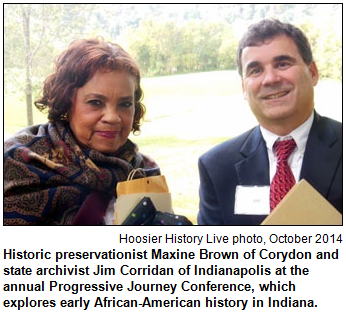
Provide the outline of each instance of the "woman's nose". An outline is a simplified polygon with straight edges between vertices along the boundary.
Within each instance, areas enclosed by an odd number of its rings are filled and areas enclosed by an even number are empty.
[[[107,108],[109,109],[105,109],[102,120],[105,122],[114,124],[119,123],[121,122],[121,118],[117,110],[113,108]]]

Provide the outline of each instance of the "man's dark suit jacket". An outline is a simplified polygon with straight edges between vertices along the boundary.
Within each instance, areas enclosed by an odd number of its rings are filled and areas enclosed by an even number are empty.
[[[233,139],[227,141],[215,147],[200,157],[198,164],[200,177],[200,204],[197,221],[199,225],[258,225],[265,219],[266,215],[234,215],[235,191],[237,185],[269,185],[269,163],[267,149],[259,127],[259,125],[251,130]],[[335,207],[342,213],[342,123],[319,115],[315,112],[314,119],[308,138],[301,171],[300,178],[306,180]]]

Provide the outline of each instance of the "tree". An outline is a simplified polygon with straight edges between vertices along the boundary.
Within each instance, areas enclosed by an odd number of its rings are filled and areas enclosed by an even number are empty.
[[[24,40],[26,56],[26,71],[25,69],[26,76],[25,93],[26,97],[27,119],[27,124],[32,126],[33,122],[32,101],[32,70],[33,60],[37,51],[38,51],[42,43],[43,38],[45,31],[45,24],[43,19],[42,22],[42,29],[38,39],[39,39],[37,45],[32,50],[31,39],[30,27],[31,11],[31,4],[21,4],[22,16],[22,20]],[[46,16],[45,15],[45,8],[43,4],[41,8],[42,10],[42,17]]]
[[[55,56],[73,40],[84,36],[86,32],[90,31],[88,24],[84,21],[89,20],[93,11],[94,5],[83,6],[83,11],[79,4],[6,4],[4,7],[6,18],[4,22],[5,34],[5,39],[6,43],[4,49],[5,71],[12,77],[11,73],[16,73],[19,77],[14,83],[11,78],[11,84],[18,84],[17,89],[22,91],[25,96],[27,115],[27,125],[33,124],[33,98],[38,89],[42,87],[42,80],[51,72],[52,68],[46,64],[52,64]],[[5,87],[9,83],[5,81]],[[20,29],[17,24],[21,25]]]

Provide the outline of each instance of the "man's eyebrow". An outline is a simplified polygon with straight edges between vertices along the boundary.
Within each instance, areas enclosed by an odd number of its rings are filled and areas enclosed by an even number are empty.
[[[245,71],[243,72],[247,73],[253,68],[257,67],[261,64],[260,63],[259,61],[253,61],[247,64],[246,63]]]
[[[281,55],[274,57],[273,61],[275,62],[288,61],[294,63],[298,62],[297,61],[297,59],[289,55]],[[258,61],[253,61],[247,64],[246,64],[244,72],[247,73],[252,69],[257,67],[260,66],[261,63]]]
[[[293,57],[288,55],[280,55],[275,57],[274,56],[274,60],[275,62],[286,61],[295,62],[293,63],[297,62],[296,58]]]

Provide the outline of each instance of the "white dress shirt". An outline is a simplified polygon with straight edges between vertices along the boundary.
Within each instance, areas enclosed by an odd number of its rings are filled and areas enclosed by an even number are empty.
[[[279,136],[265,129],[261,125],[260,128],[261,132],[266,143],[269,161],[269,167],[270,181],[272,181],[276,171],[276,166],[277,160],[274,151],[273,144],[278,140],[283,140],[294,139],[296,143],[296,147],[291,154],[288,159],[288,163],[290,167],[295,178],[296,182],[299,181],[305,149],[308,137],[314,118],[313,112],[310,117],[301,125],[289,134],[285,136]]]

